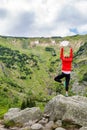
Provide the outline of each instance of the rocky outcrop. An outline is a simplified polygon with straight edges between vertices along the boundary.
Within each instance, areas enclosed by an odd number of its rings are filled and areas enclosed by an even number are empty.
[[[65,130],[63,129],[72,130],[80,130],[78,129],[86,130],[87,128],[87,98],[82,96],[78,96],[66,97],[62,95],[58,95],[48,102],[43,113],[41,112],[39,108],[36,107],[32,108],[27,108],[23,110],[21,110],[17,108],[10,109],[4,116],[4,120],[6,121],[7,120],[11,121],[12,119],[15,123],[19,123],[18,122],[23,124],[22,128],[16,128],[15,130],[34,130]],[[12,128],[8,129],[11,130],[11,129]]]
[[[23,110],[18,110],[20,109],[14,108],[10,109],[4,116],[4,120],[7,121],[5,120],[10,121],[11,121],[11,120],[15,122],[16,123],[22,123],[23,124],[29,121],[30,120],[40,120],[42,116],[42,112],[41,111],[38,107],[33,107],[31,108],[27,108]]]
[[[45,114],[49,115],[49,120],[54,120],[52,121],[59,120],[73,122],[75,124],[77,124],[83,126],[87,126],[87,98],[85,97],[80,96],[64,97],[63,95],[59,95],[55,97],[50,101],[49,102],[46,106],[45,109]]]

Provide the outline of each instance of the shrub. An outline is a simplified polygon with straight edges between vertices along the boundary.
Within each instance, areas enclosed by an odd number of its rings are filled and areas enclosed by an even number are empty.
[[[50,47],[46,47],[45,50],[46,51],[50,51],[50,52],[54,51],[54,48]]]
[[[83,80],[86,81],[87,81],[87,74],[86,72],[83,76]]]
[[[36,106],[35,101],[33,98],[26,98],[26,99],[22,101],[21,108],[22,110],[28,107],[31,108],[31,107],[35,107]]]

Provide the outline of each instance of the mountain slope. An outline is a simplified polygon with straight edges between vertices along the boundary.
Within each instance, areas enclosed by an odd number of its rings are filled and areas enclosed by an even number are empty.
[[[76,75],[77,81],[82,84],[87,81],[86,77],[87,77],[86,72],[87,64],[86,66],[87,56],[87,42],[86,44],[87,36],[85,35],[81,36],[77,35],[78,36],[58,38],[57,37],[49,38],[24,38],[4,37],[0,37],[0,115],[2,116],[4,112],[6,112],[8,108],[13,107],[20,107],[24,104],[23,103],[27,102],[27,105],[34,105],[39,106],[43,109],[44,106],[47,101],[51,98],[56,95],[56,91],[63,94],[65,93],[64,87],[59,85],[59,84],[54,82],[54,78],[61,70],[61,63],[59,57],[59,52],[60,50],[59,45],[60,41],[65,40],[69,40],[74,50],[73,71]],[[72,87],[75,81],[74,76],[73,74],[73,78],[71,84],[70,82],[70,86],[71,88]],[[41,43],[39,45],[35,44],[36,39],[37,40]],[[56,44],[52,44],[52,40],[55,40]],[[71,96],[73,94],[70,87],[70,92]],[[29,102],[26,101],[30,100],[29,101]]]

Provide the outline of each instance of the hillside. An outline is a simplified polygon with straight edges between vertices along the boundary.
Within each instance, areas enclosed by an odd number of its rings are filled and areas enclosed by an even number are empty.
[[[73,67],[72,80],[70,84],[70,95],[76,94],[75,93],[75,87],[73,90],[73,83],[78,82],[80,86],[83,85],[86,89],[87,83],[87,71],[86,73],[87,64],[86,66],[87,60],[87,35],[77,35],[75,36],[68,37],[64,37],[40,38],[23,38],[17,37],[19,38],[13,37],[0,37],[0,117],[11,107],[22,107],[22,108],[27,106],[31,107],[32,106],[39,106],[42,110],[44,107],[45,103],[49,101],[52,97],[56,95],[56,92],[64,94],[64,87],[54,82],[54,78],[61,70],[61,63],[59,57],[59,45],[60,41],[65,40],[69,40],[71,44],[74,49],[74,56]],[[87,90],[83,93],[85,97],[86,96]]]

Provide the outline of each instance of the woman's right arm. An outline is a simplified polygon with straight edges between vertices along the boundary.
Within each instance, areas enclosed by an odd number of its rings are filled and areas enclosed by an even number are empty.
[[[63,59],[64,53],[64,48],[62,47],[60,51],[60,59]]]

